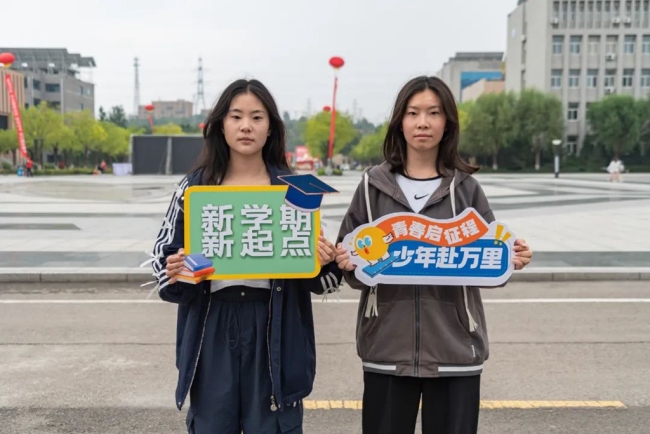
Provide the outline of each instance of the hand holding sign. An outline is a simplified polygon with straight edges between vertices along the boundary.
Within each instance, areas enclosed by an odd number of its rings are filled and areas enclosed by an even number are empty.
[[[337,247],[337,252],[336,261],[340,269],[347,271],[353,271],[357,266],[351,262],[349,254],[347,250],[343,248],[340,242]]]
[[[514,249],[515,255],[513,259],[513,262],[516,270],[520,270],[529,264],[533,256],[532,252],[524,239],[516,239],[514,245]]]
[[[170,278],[169,283],[172,284],[176,283],[178,273],[182,270],[185,258],[184,249],[182,248],[174,255],[170,255],[167,259],[166,264],[166,275]]]
[[[335,247],[325,236],[322,230],[318,241],[318,251],[319,259],[321,266],[327,265],[328,264],[336,259],[337,251]]]

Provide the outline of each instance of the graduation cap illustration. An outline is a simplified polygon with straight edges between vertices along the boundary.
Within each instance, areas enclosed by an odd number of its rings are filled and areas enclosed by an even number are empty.
[[[306,175],[287,175],[277,177],[290,186],[284,199],[286,203],[294,208],[304,212],[316,212],[320,207],[322,200],[324,194],[338,193],[339,192],[310,173]]]

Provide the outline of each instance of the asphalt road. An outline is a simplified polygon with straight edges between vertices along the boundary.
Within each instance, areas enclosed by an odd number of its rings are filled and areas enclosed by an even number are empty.
[[[184,433],[184,413],[174,409],[175,369],[174,365],[175,305],[145,301],[146,292],[134,287],[6,284],[0,287],[0,433]],[[484,291],[492,351],[483,376],[481,434],[571,433],[610,434],[650,433],[650,289],[645,282],[595,283],[569,283],[511,284],[507,288]],[[340,304],[330,297],[328,303],[314,302],[318,349],[318,369],[316,387],[306,406],[305,433],[360,433],[361,371],[354,344],[354,324],[357,306],[355,292],[344,288]]]

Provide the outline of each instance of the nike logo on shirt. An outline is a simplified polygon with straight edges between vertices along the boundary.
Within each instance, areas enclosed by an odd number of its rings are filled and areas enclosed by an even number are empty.
[[[418,197],[416,194],[414,197],[415,200],[420,200],[430,195],[428,194]]]

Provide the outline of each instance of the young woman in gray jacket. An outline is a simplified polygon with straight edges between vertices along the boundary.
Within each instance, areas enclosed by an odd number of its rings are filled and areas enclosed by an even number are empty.
[[[380,285],[371,289],[356,279],[349,254],[340,243],[355,228],[386,215],[398,212],[414,212],[436,219],[450,219],[472,206],[489,223],[494,221],[494,215],[480,185],[472,175],[478,169],[464,162],[458,153],[459,135],[458,111],[452,93],[446,84],[438,78],[422,76],[410,80],[398,94],[383,146],[385,162],[366,171],[344,219],[339,233],[337,262],[350,286],[362,291],[357,322],[357,350],[364,368],[363,434],[401,434],[414,432],[420,401],[422,399],[422,433],[427,434],[473,434],[477,432],[480,400],[480,377],[484,362],[488,357],[487,329],[479,289],[472,287],[447,287],[427,285]],[[532,253],[523,239],[515,240],[514,269],[521,269],[531,261]]]

